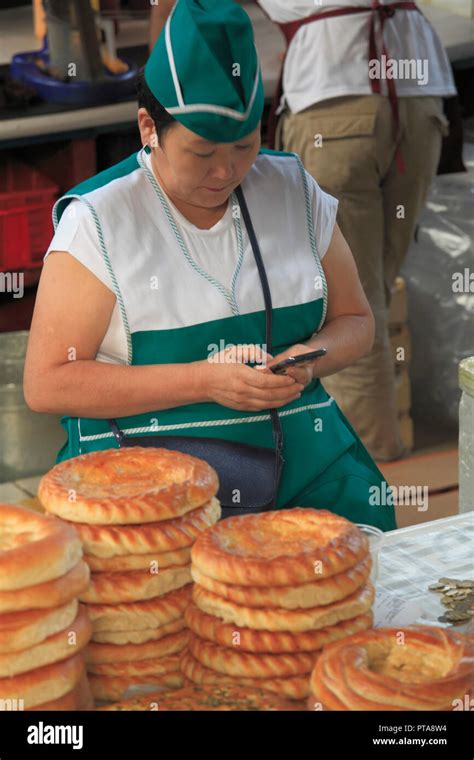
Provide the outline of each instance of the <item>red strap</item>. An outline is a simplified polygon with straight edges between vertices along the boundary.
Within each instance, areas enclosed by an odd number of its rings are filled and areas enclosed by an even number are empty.
[[[294,21],[278,25],[285,36],[287,43],[287,51],[290,44],[299,29],[308,24],[318,20],[361,13],[370,13],[369,32],[369,41],[368,60],[378,59],[375,31],[375,21],[377,13],[380,20],[382,47],[382,53],[388,60],[389,56],[383,37],[385,21],[394,15],[396,10],[413,10],[421,12],[415,2],[394,2],[382,6],[378,0],[372,0],[372,7],[365,7],[361,6],[342,8],[319,12]],[[283,78],[284,62],[283,60],[278,84],[270,111],[268,126],[268,140],[270,147],[274,148],[276,128],[278,119],[277,112],[283,91]],[[395,83],[393,79],[387,78],[387,85],[388,94],[393,116],[394,137],[398,135],[399,123],[399,111]],[[397,149],[396,161],[400,173],[404,173],[405,169],[401,152]],[[380,94],[380,79],[370,79],[372,92]]]

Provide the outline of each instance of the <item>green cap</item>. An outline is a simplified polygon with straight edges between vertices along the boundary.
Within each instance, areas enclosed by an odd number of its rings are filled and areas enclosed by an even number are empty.
[[[264,104],[264,93],[260,67],[255,47],[251,21],[246,12],[232,0],[178,0],[170,13],[165,26],[145,66],[145,79],[152,93],[168,112],[189,130],[210,141],[219,142],[235,142],[256,129],[261,118]]]

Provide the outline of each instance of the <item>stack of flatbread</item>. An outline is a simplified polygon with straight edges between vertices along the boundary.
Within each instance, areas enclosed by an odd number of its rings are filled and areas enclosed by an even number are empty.
[[[79,604],[78,597],[88,587],[90,569],[82,559],[82,546],[78,534],[74,529],[53,517],[40,515],[22,507],[0,504],[0,709],[13,710],[78,710],[93,709],[93,701],[87,681],[83,651],[91,636],[92,628],[84,606]]]
[[[133,447],[93,452],[63,462],[55,466],[41,481],[37,495],[46,510],[74,524],[83,542],[86,561],[92,572],[90,585],[80,598],[86,603],[93,626],[92,641],[86,652],[89,679],[94,696],[101,700],[119,700],[153,687],[180,688],[184,680],[179,666],[180,654],[187,645],[189,633],[184,620],[184,611],[190,600],[192,584],[190,569],[190,551],[194,540],[220,517],[220,504],[216,498],[218,479],[214,470],[204,461],[179,452],[154,448]]]
[[[367,538],[356,525],[330,511],[296,507],[291,509],[228,518],[209,529],[199,537],[192,549],[193,602],[185,611],[185,619],[191,631],[188,650],[183,653],[181,667],[187,679],[196,684],[224,682],[264,688],[289,698],[299,700],[308,697],[310,676],[323,645],[371,627],[374,590],[369,580],[371,562]]]

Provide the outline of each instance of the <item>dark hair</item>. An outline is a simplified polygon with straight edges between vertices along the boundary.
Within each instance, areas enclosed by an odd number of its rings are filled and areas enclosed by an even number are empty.
[[[169,114],[159,101],[155,97],[151,91],[145,79],[144,71],[142,68],[138,75],[137,81],[138,107],[145,107],[154,123],[158,140],[160,142],[163,135],[177,120]]]

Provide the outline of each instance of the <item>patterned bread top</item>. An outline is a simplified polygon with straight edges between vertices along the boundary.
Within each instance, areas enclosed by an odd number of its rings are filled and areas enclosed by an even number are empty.
[[[96,451],[60,462],[45,475],[40,482],[38,496],[45,509],[67,520],[92,524],[136,524],[165,520],[182,515],[202,505],[215,495],[218,489],[218,478],[216,472],[205,461],[183,453],[162,448],[132,447]]]
[[[193,547],[191,555],[193,565],[203,574],[218,581],[245,586],[275,586],[296,584],[320,580],[344,571],[361,561],[368,554],[368,540],[356,525],[346,519],[326,510],[295,507],[251,515],[232,517],[217,524],[200,536]]]

